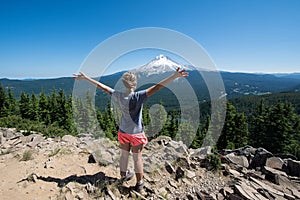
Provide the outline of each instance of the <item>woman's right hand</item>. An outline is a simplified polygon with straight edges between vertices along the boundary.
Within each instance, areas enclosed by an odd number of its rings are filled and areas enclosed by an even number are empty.
[[[76,80],[84,80],[88,77],[82,72],[79,72],[79,74],[73,74],[73,78]]]

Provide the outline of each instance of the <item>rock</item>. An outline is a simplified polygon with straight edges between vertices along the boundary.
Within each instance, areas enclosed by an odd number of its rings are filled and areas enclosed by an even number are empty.
[[[269,157],[271,158],[267,158],[266,165],[268,167],[275,169],[282,169],[284,162],[281,158],[277,157]]]
[[[169,185],[175,188],[176,190],[178,188],[177,183],[171,179],[169,180],[168,181]]]
[[[81,139],[88,138],[94,138],[94,135],[93,134],[85,133],[81,133],[76,136],[79,138],[83,138]]]
[[[176,170],[176,178],[177,182],[179,179],[184,177],[184,171],[179,165]]]
[[[242,199],[253,200],[268,200],[268,199],[258,193],[259,192],[250,186],[246,185],[246,183],[242,182],[241,181],[240,185],[235,185],[234,187],[237,193],[238,194],[242,197],[244,198]]]
[[[81,191],[82,192],[78,192],[75,197],[75,199],[82,200],[84,200],[88,198],[84,196],[86,195]]]
[[[225,156],[228,160],[229,158],[229,161],[233,163],[241,166],[247,168],[249,167],[249,164],[247,158],[244,156],[239,156],[234,154],[236,153],[231,153]]]
[[[69,144],[76,144],[78,141],[79,140],[75,137],[71,135],[65,135],[62,137],[62,141],[67,142]]]
[[[250,169],[256,169],[254,168],[260,167],[260,168],[264,166],[265,166],[266,162],[268,158],[273,157],[273,154],[263,148],[258,148],[256,151],[254,156],[249,166]]]
[[[5,139],[3,135],[3,132],[0,131],[0,145],[2,145],[5,141]]]
[[[107,193],[112,200],[117,200],[117,199],[113,192],[108,188],[106,188]]]
[[[16,136],[17,130],[14,128],[1,128],[1,132],[2,132],[4,137],[7,139],[9,139]]]
[[[229,188],[231,187],[225,186],[227,187],[222,188],[220,191],[221,194],[226,197],[227,196],[229,196],[229,194],[233,194],[234,193],[233,189]]]
[[[250,177],[250,180],[254,182],[254,183],[258,185],[258,189],[259,187],[264,189],[264,190],[269,192],[273,194],[275,194],[282,197],[284,196],[284,193],[281,192],[277,190],[262,182],[252,177]]]
[[[112,155],[106,151],[105,150],[101,151],[102,150],[98,150],[90,154],[89,158],[88,159],[88,163],[97,163],[101,166],[107,166],[113,163],[114,162],[113,159]]]
[[[165,163],[165,167],[167,171],[171,174],[175,172],[175,170],[173,166],[167,161]]]
[[[243,200],[245,199],[235,194],[229,194],[228,199],[231,200]]]
[[[156,143],[157,144],[163,146],[167,145],[171,140],[172,142],[172,139],[170,137],[166,136],[160,136],[152,140],[148,143],[150,146]]]
[[[185,172],[187,178],[191,179],[195,177],[196,175],[196,173],[192,171],[186,169]]]
[[[275,157],[278,157],[284,160],[284,159],[288,159],[297,160],[297,159],[298,158],[293,155],[289,154],[285,154],[279,153],[281,154],[274,154]]]
[[[36,146],[40,143],[44,141],[44,137],[42,135],[38,134],[33,134],[29,135],[25,137],[24,136],[23,142],[28,144],[26,145],[32,148]]]
[[[185,154],[188,155],[187,145],[186,147],[185,143],[184,145],[182,141],[177,142],[175,141],[169,141],[167,145],[165,146],[169,148],[174,148],[177,152],[181,154]]]
[[[292,176],[295,176],[300,177],[300,161],[290,160],[292,159],[287,159],[287,164],[288,174]]]
[[[295,197],[292,195],[285,193],[284,194],[284,198],[288,199],[289,200],[295,200]]]
[[[265,175],[265,179],[275,184],[279,185],[279,175],[267,169],[265,168],[267,167],[263,167],[263,170],[262,170]]]
[[[254,156],[257,149],[252,147],[253,146],[244,146],[246,147],[242,147],[235,150],[233,151],[238,155],[243,155],[247,157],[254,155],[252,156]]]
[[[205,159],[205,156],[209,154],[211,154],[212,147],[210,146],[204,146],[206,147],[199,148],[195,150],[193,150],[193,154],[192,152],[191,157],[199,157],[201,159]]]
[[[300,199],[300,191],[298,191],[295,189],[290,188],[288,189],[292,192],[293,196],[295,196],[296,199]]]

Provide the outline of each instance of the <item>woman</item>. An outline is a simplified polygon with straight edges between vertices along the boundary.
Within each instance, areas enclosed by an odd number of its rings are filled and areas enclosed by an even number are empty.
[[[133,153],[134,167],[136,178],[136,184],[134,188],[137,192],[138,191],[142,190],[144,185],[143,176],[143,171],[142,152],[143,148],[147,143],[147,139],[144,132],[144,128],[142,120],[142,110],[143,104],[147,99],[149,97],[168,84],[177,78],[182,77],[187,77],[188,73],[178,68],[174,74],[147,89],[139,91],[135,91],[137,84],[137,80],[136,75],[131,72],[124,73],[122,77],[122,81],[126,89],[125,93],[117,91],[102,83],[94,80],[81,72],[78,74],[74,74],[74,78],[78,80],[86,80],[97,87],[101,89],[112,97],[117,102],[121,109],[122,114],[119,126],[118,137],[120,144],[121,151],[120,164],[120,173],[122,181],[127,181],[133,178],[134,173],[127,169],[128,165],[128,160],[130,151]]]

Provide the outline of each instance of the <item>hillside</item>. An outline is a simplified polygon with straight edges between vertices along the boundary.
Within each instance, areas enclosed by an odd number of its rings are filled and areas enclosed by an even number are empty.
[[[256,149],[249,146],[234,150],[226,150],[217,155],[211,153],[211,148],[207,147],[199,149],[189,149],[181,142],[172,141],[169,137],[163,136],[149,142],[144,150],[143,158],[145,175],[144,174],[145,186],[141,193],[134,192],[132,188],[135,183],[135,179],[122,184],[119,180],[118,164],[120,151],[116,143],[104,138],[95,138],[90,134],[81,134],[76,137],[66,135],[61,138],[46,138],[36,133],[25,137],[21,132],[14,129],[6,129],[0,128],[0,195],[2,200],[17,199],[15,200],[72,199],[84,200],[89,199],[216,199],[255,199],[259,200],[272,199],[300,199],[300,162],[289,158],[279,157],[261,148]],[[131,159],[129,169],[133,168]],[[221,158],[222,164],[218,162]]]
[[[163,55],[160,55],[155,58],[145,65],[138,67],[132,71],[137,74],[139,79],[138,83],[139,89],[143,89],[154,83],[156,83],[174,72],[178,66],[185,68],[190,74],[186,80],[178,80],[171,84],[170,83],[170,88],[180,88],[182,93],[187,93],[183,95],[189,96],[187,85],[190,85],[198,98],[199,102],[210,101],[210,95],[207,84],[204,80],[210,81],[210,86],[214,92],[220,93],[219,96],[227,95],[227,98],[234,98],[244,96],[254,96],[266,94],[271,94],[288,91],[292,92],[300,90],[300,83],[299,74],[264,74],[242,73],[235,73],[222,71],[220,72],[204,70],[200,69],[196,70],[193,66],[185,66],[178,63]],[[74,80],[70,77],[63,77],[65,78],[48,79],[18,80],[0,79],[0,85],[6,88],[11,88],[12,91],[17,99],[22,91],[28,94],[39,94],[43,89],[46,95],[55,90],[64,90],[66,94],[71,94],[74,86]],[[151,97],[149,104],[163,102],[170,107],[174,107],[179,104],[173,101],[175,97],[170,90],[166,89]],[[122,71],[117,73],[101,77],[100,81],[114,88],[119,88],[118,82],[123,73]],[[98,91],[96,98],[96,105],[102,107],[106,105],[108,100],[107,95],[103,95],[102,91]],[[212,85],[218,80],[210,80],[219,77],[215,74],[219,72],[224,82],[225,91],[217,85]]]

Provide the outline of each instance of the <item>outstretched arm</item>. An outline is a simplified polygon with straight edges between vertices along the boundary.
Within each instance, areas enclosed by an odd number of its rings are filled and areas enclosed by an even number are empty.
[[[147,90],[146,88],[146,93],[148,97],[152,95],[162,88],[166,86],[168,84],[174,80],[179,77],[185,77],[185,79],[188,75],[188,72],[185,72],[185,70],[180,70],[180,68],[178,68],[174,74],[165,79],[161,81],[157,84],[148,88]]]
[[[79,74],[73,74],[73,77],[77,80],[86,80],[90,83],[101,89],[108,94],[110,94],[110,91],[113,89],[108,86],[93,79],[84,74],[85,73],[79,72]]]

